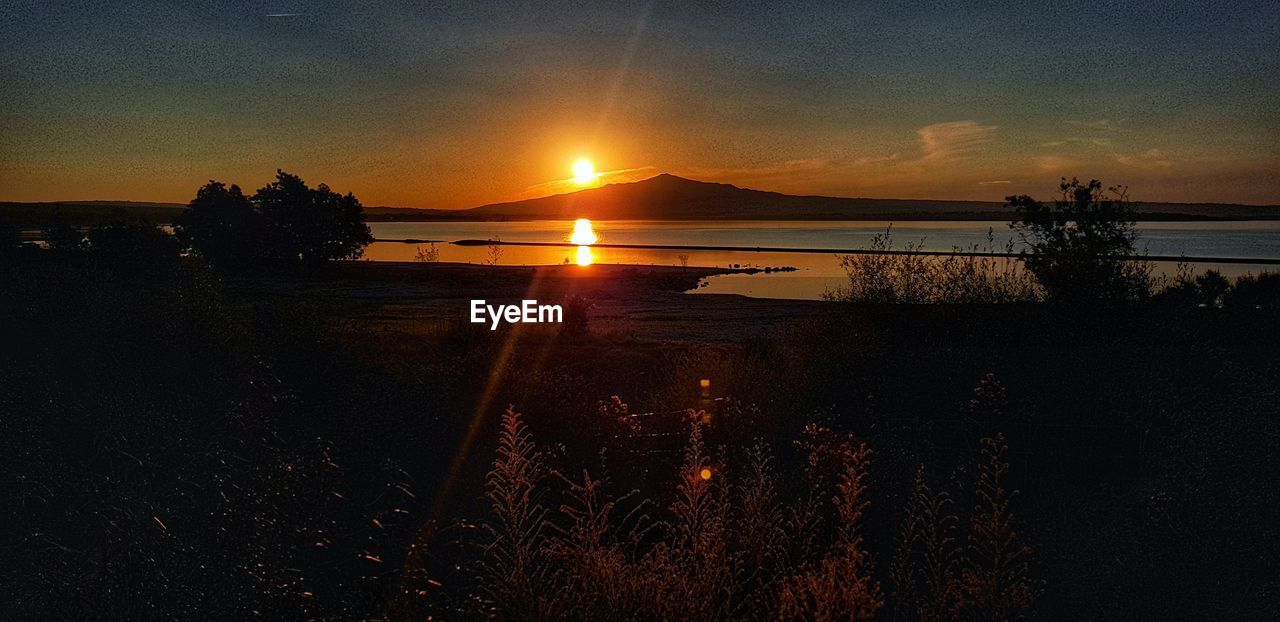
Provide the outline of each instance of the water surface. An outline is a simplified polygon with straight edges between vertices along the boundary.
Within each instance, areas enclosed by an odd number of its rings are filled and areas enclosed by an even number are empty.
[[[848,249],[869,247],[874,236],[891,229],[896,248],[918,242],[924,250],[949,250],[956,247],[987,246],[989,237],[997,248],[1012,240],[1018,248],[1016,235],[1004,222],[930,221],[895,223],[872,221],[600,221],[593,224],[600,243],[819,248]],[[713,276],[699,293],[736,293],[750,296],[813,299],[844,282],[835,254],[614,249],[592,248],[594,262],[663,265],[730,266],[795,266],[798,271],[775,274]],[[1139,247],[1154,255],[1176,255],[1257,258],[1280,257],[1280,221],[1239,221],[1231,222],[1139,222]],[[567,242],[573,230],[573,222],[535,221],[527,222],[386,222],[369,224],[376,238],[440,240],[435,246],[440,261],[483,263],[490,259],[488,247],[461,247],[447,244],[448,240],[500,238],[505,241]],[[577,262],[577,249],[570,247],[503,247],[497,262],[509,265],[537,265]],[[366,258],[378,261],[413,261],[421,245],[376,242],[367,249]],[[1203,264],[1198,269],[1218,268],[1228,275],[1262,271],[1261,266]],[[1170,272],[1174,266],[1158,264],[1156,268]]]

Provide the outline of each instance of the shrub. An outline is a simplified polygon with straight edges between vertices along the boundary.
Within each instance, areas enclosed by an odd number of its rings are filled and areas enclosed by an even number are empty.
[[[439,250],[436,243],[432,242],[428,245],[420,245],[416,248],[414,261],[421,263],[433,263],[439,261]]]
[[[1224,293],[1222,299],[1224,306],[1231,307],[1251,307],[1275,309],[1280,308],[1280,273],[1272,272],[1265,272],[1258,275],[1244,275],[1237,278],[1231,290]]]
[[[131,272],[140,272],[169,269],[175,266],[180,254],[180,245],[173,236],[151,223],[141,221],[134,223],[115,223],[91,227],[86,235],[84,247],[89,257],[106,267]]]
[[[839,261],[848,278],[848,287],[829,292],[825,297],[830,300],[864,303],[936,304],[941,303],[1001,303],[1040,300],[1043,296],[1042,290],[1020,261],[1014,258],[982,256],[996,251],[993,232],[989,230],[986,246],[974,245],[968,249],[954,248],[955,252],[968,254],[937,257],[917,254],[922,248],[923,242],[910,242],[902,249],[894,249],[891,227],[885,233],[874,236],[870,247],[871,253],[840,256]]]
[[[1024,195],[1006,197],[1007,205],[1016,209],[1016,220],[1011,224],[1031,251],[1026,260],[1026,267],[1033,273],[1053,300],[1072,303],[1103,303],[1133,301],[1150,296],[1152,287],[1150,262],[1122,259],[1135,254],[1136,231],[1133,206],[1127,196],[1127,188],[1112,187],[1103,192],[1101,181],[1093,180],[1087,183],[1063,178],[1059,188],[1061,195],[1051,206]]]

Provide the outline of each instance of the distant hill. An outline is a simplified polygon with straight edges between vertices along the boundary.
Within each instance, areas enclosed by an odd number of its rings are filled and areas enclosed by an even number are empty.
[[[950,220],[1009,221],[1013,213],[999,202],[852,198],[792,195],[742,188],[727,184],[696,181],[665,173],[642,181],[614,184],[563,194],[456,210],[390,207],[366,207],[368,221],[496,221],[593,219],[598,220]],[[72,224],[83,226],[102,223],[122,217],[147,219],[159,223],[170,223],[184,206],[180,204],[118,201],[76,201],[68,202],[30,203],[0,202],[0,217],[14,218],[23,228],[40,228],[57,213]],[[1138,203],[1138,220],[1280,220],[1280,207],[1231,204]]]
[[[642,181],[616,184],[564,194],[512,202],[491,204],[463,210],[431,210],[392,208],[372,208],[366,211],[370,220],[566,220],[581,218],[604,220],[955,220],[1009,221],[1013,212],[998,202],[851,198],[791,195],[743,188],[727,184],[696,181],[665,173]],[[1227,204],[1196,204],[1148,203],[1137,206],[1139,220],[1227,220],[1280,219],[1280,206],[1258,206]]]
[[[186,207],[182,204],[169,203],[122,201],[64,201],[60,202],[0,202],[0,218],[8,218],[23,229],[38,229],[59,218],[75,226],[90,226],[124,219],[128,220],[145,219],[158,224],[167,224]]]

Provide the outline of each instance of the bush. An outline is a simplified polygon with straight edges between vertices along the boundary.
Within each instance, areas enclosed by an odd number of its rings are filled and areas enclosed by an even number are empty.
[[[873,253],[841,256],[839,260],[849,279],[849,287],[830,292],[825,296],[830,300],[864,303],[897,303],[920,304],[957,303],[1000,303],[1041,300],[1043,293],[1033,276],[1023,268],[1021,261],[1014,258],[982,256],[996,251],[993,232],[989,230],[987,245],[975,245],[966,250],[973,254],[936,257],[917,254],[923,242],[908,243],[903,250],[894,250],[891,229],[874,237],[870,249]],[[966,249],[954,248],[958,254]]]
[[[1234,281],[1225,277],[1218,270],[1209,270],[1196,276],[1192,267],[1180,263],[1171,284],[1158,294],[1158,299],[1166,304],[1182,307],[1271,308],[1280,308],[1280,273],[1264,272],[1258,275],[1248,274],[1237,277]]]
[[[1231,307],[1252,307],[1259,308],[1280,309],[1280,273],[1270,272],[1265,272],[1259,275],[1244,275],[1237,278],[1231,290],[1223,293],[1222,298],[1224,306]]]
[[[1024,195],[1006,197],[1007,205],[1016,209],[1017,220],[1009,225],[1018,232],[1031,251],[1025,264],[1045,288],[1050,299],[1069,303],[1102,303],[1131,301],[1149,297],[1152,287],[1150,262],[1122,259],[1135,254],[1136,233],[1133,207],[1127,196],[1127,188],[1112,187],[1103,192],[1101,182],[1094,180],[1087,183],[1063,178],[1059,188],[1062,196],[1050,206]]]
[[[118,222],[89,228],[82,248],[88,257],[105,268],[125,272],[138,273],[172,269],[176,265],[180,255],[180,246],[173,236],[150,222],[141,221],[133,223]]]

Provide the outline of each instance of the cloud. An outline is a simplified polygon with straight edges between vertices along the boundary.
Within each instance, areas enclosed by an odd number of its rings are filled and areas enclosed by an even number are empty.
[[[1042,143],[1041,146],[1052,147],[1056,147],[1070,145],[1088,145],[1105,147],[1112,144],[1111,139],[1101,138],[1092,138],[1070,137],[1070,138]]]
[[[768,178],[780,176],[788,176],[809,171],[824,170],[830,168],[833,163],[827,159],[813,158],[791,160],[775,163],[738,167],[693,167],[687,168],[681,171],[690,175],[715,180],[722,178]]]
[[[517,198],[520,199],[567,193],[588,188],[592,188],[614,183],[624,183],[638,181],[652,176],[658,172],[658,168],[651,166],[645,166],[636,168],[612,170],[598,173],[594,182],[589,185],[580,184],[572,178],[555,180],[534,185],[525,189]]]
[[[1012,184],[1012,180],[993,180],[991,181],[981,181],[977,184],[981,186],[998,185],[1005,185]]]
[[[989,141],[991,135],[998,127],[981,125],[977,121],[968,120],[937,123],[920,128],[917,132],[920,140],[922,153],[920,161],[926,163],[946,163],[962,159],[970,155],[983,144]]]
[[[1167,168],[1173,166],[1173,161],[1168,159],[1162,150],[1153,148],[1141,153],[1135,154],[1114,154],[1115,160],[1122,165],[1143,169],[1154,169]]]
[[[1036,168],[1040,173],[1065,174],[1070,169],[1076,166],[1076,162],[1072,159],[1051,155],[1046,156],[1040,156],[1034,159]]]

